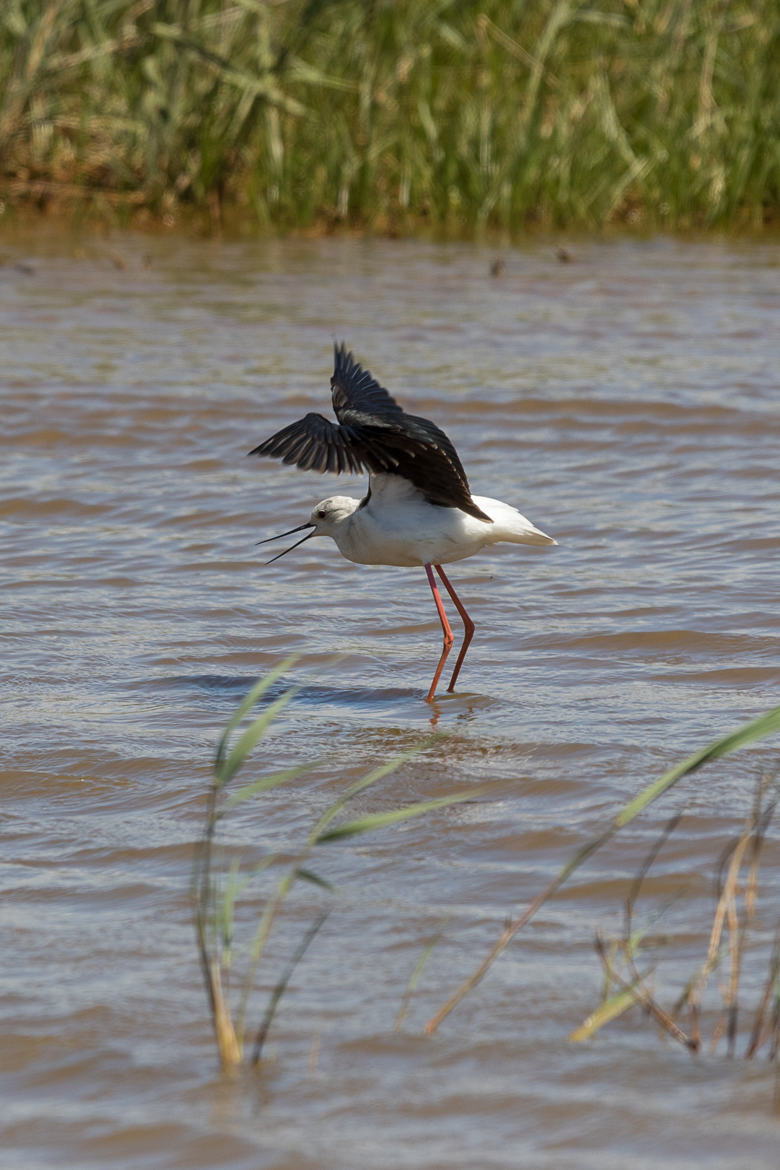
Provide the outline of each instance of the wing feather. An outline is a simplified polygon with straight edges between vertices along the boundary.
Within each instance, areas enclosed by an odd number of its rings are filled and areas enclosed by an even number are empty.
[[[343,342],[334,346],[334,370],[331,380],[332,399],[334,412],[341,423],[350,421],[344,415],[354,412],[361,415],[370,415],[378,417],[395,416],[403,414],[403,410],[391,395],[373,377],[370,371],[363,369],[355,360],[353,354],[346,350],[346,346]]]
[[[343,471],[394,474],[409,480],[431,503],[446,507],[456,507],[480,519],[490,520],[473,501],[465,472],[453,445],[447,435],[430,420],[407,414],[384,388],[379,385],[368,370],[363,370],[342,342],[335,347],[334,373],[331,379],[332,399],[338,425],[316,413],[310,413],[286,427],[252,450],[249,454],[274,456],[301,468],[339,473]]]
[[[301,419],[287,426],[248,453],[252,455],[265,455],[279,458],[287,464],[294,464],[304,469],[315,469],[323,471],[342,462],[352,470],[358,471],[362,469],[357,452],[349,451],[349,438],[343,429],[321,415],[309,412]]]

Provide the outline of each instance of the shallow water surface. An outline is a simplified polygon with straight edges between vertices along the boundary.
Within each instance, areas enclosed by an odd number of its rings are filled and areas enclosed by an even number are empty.
[[[592,949],[595,932],[619,933],[628,884],[672,811],[687,812],[650,874],[636,914],[669,944],[650,953],[658,996],[668,1007],[706,950],[717,862],[751,806],[756,776],[776,769],[777,742],[767,741],[700,772],[605,846],[531,922],[432,1038],[423,1026],[483,958],[505,924],[631,796],[681,758],[778,702],[779,405],[778,245],[628,241],[572,245],[573,262],[561,264],[547,241],[506,253],[503,276],[489,275],[495,253],[478,246],[332,240],[239,244],[121,236],[73,241],[42,236],[0,241],[0,337],[4,377],[0,487],[4,743],[2,1166],[155,1168],[473,1168],[774,1167],[778,1139],[772,1066],[708,1053],[693,1059],[634,1012],[581,1046],[566,1039],[598,1002],[602,972]],[[330,916],[289,984],[258,1072],[232,1081],[219,1077],[193,937],[187,882],[217,738],[249,686],[290,652],[301,656],[271,693],[301,685],[255,752],[245,778],[310,761],[310,773],[234,810],[223,826],[226,845],[245,858],[297,846],[343,786],[438,731],[446,733],[361,796],[355,811],[371,813],[475,784],[504,783],[473,801],[319,851],[315,870],[339,889]],[[509,500],[560,542],[554,550],[502,546],[449,569],[478,627],[456,694],[423,702],[439,653],[441,631],[423,571],[351,565],[322,539],[267,567],[256,541],[304,522],[317,499],[365,491],[362,478],[331,479],[245,456],[246,450],[309,409],[328,413],[332,339],[344,339],[409,411],[433,418],[455,441],[476,493]],[[776,914],[780,867],[776,833],[765,845],[757,918],[743,978],[744,1033],[760,992]],[[301,885],[282,914],[260,974],[254,1020],[325,894]],[[399,1029],[394,1024],[406,986],[429,941],[439,934]],[[263,886],[239,915],[248,929],[259,914]]]

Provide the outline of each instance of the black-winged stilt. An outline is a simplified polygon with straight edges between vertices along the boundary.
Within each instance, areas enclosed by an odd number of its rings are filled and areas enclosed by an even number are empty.
[[[254,448],[249,454],[279,457],[286,463],[323,472],[369,472],[369,488],[363,500],[335,495],[316,504],[307,523],[258,543],[279,539],[307,529],[307,535],[266,563],[271,563],[314,536],[331,536],[343,556],[356,563],[425,567],[443,630],[444,646],[426,700],[432,700],[454,639],[432,571],[436,570],[464,622],[464,638],[448,689],[452,692],[476,628],[442,568],[442,564],[470,557],[485,547],[499,542],[551,546],[557,543],[506,502],[472,495],[464,469],[449,438],[431,421],[405,413],[389,393],[356,362],[343,343],[335,346],[335,368],[331,379],[332,401],[338,424],[311,412]]]

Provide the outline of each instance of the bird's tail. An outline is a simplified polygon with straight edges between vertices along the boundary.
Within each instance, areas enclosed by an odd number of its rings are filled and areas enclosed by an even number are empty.
[[[493,520],[493,527],[490,534],[493,542],[503,541],[513,543],[541,546],[557,545],[557,541],[545,533],[518,511],[504,502],[476,496],[477,505]]]
[[[533,525],[530,521],[526,521],[527,527],[522,531],[512,535],[503,536],[504,540],[515,543],[540,546],[550,546],[557,545],[557,541]]]

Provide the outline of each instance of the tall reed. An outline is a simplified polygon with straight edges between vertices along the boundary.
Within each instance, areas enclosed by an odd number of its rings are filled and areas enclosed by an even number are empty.
[[[776,0],[524,0],[429,0],[275,0],[5,0],[0,13],[0,198],[4,206],[21,200],[47,207],[85,201],[112,217],[120,210],[172,222],[190,211],[218,226],[246,223],[279,229],[348,226],[395,232],[427,226],[459,234],[491,228],[518,233],[530,224],[588,228],[616,221],[672,227],[760,224],[776,215],[780,185],[780,87],[776,85],[780,43]]]

